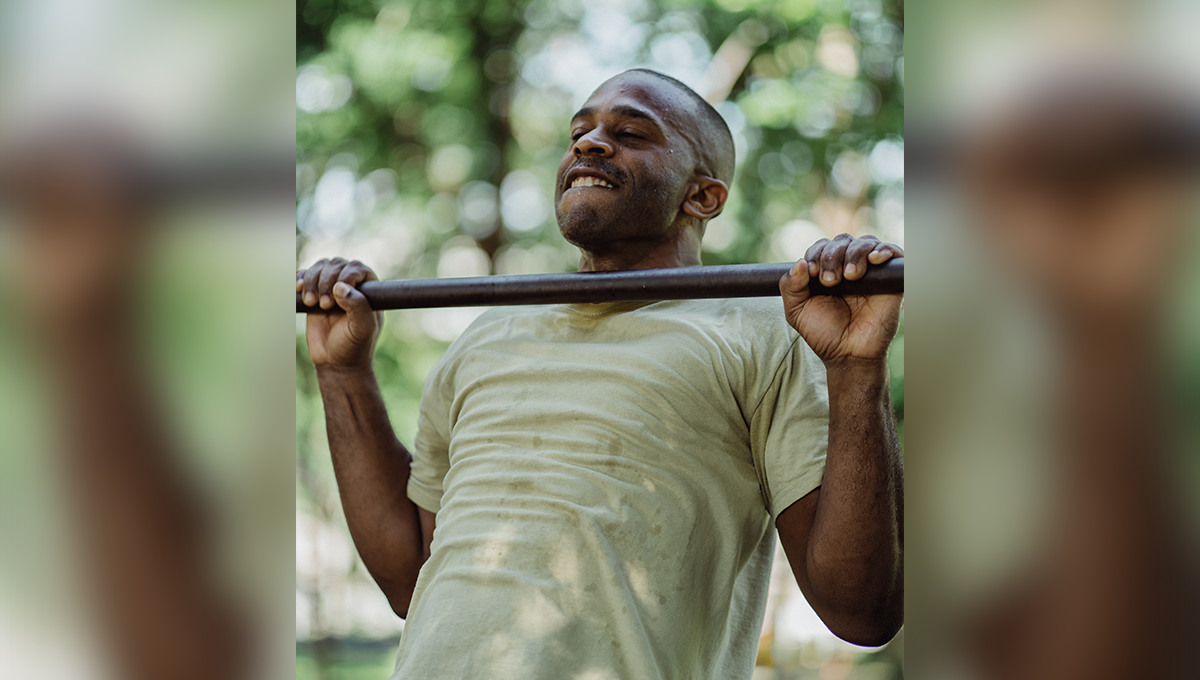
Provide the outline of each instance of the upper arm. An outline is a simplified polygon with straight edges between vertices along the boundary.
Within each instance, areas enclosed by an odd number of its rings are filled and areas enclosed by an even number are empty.
[[[797,338],[790,349],[760,387],[761,396],[749,419],[751,448],[757,469],[767,511],[776,518],[821,485],[828,446],[829,409],[824,367],[803,341]]]
[[[776,518],[776,526],[780,541],[783,546],[796,581],[807,600],[813,605],[813,595],[807,572],[807,563],[809,539],[815,518],[821,488],[817,487],[779,513]]]

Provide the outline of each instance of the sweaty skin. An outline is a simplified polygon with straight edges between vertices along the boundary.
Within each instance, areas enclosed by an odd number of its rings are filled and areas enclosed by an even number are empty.
[[[785,317],[826,364],[830,402],[830,434],[823,485],[779,514],[776,524],[797,582],[812,606],[836,635],[859,645],[881,645],[893,637],[903,621],[903,475],[888,390],[887,348],[898,327],[900,295],[837,298],[809,295],[809,284],[831,285],[861,278],[870,263],[877,265],[903,254],[897,246],[843,235],[816,243],[780,283]],[[560,165],[555,190],[556,214],[563,237],[581,249],[580,271],[607,271],[699,265],[703,226],[725,206],[733,164],[732,141],[693,94],[666,77],[635,70],[618,75],[598,88],[571,121],[571,143]],[[370,364],[381,321],[355,286],[376,276],[361,263],[327,259],[298,274],[297,287],[307,304],[343,308],[345,315],[308,315],[308,341],[323,396],[334,462],[352,536],[365,562],[399,615],[405,616],[419,569],[427,557],[435,516],[412,503],[406,496],[410,456],[391,431]]]

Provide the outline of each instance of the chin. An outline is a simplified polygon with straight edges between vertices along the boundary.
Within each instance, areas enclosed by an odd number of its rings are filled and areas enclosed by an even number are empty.
[[[611,239],[614,233],[610,220],[601,215],[599,211],[590,207],[580,206],[568,211],[559,210],[556,215],[560,232],[569,243],[586,250],[593,246],[603,244]]]

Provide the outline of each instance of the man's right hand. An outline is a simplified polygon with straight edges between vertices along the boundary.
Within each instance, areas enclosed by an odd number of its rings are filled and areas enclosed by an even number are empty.
[[[310,358],[318,369],[327,368],[371,369],[374,346],[382,326],[382,313],[372,311],[365,296],[356,287],[363,281],[377,280],[375,273],[360,262],[335,258],[321,260],[308,269],[297,272],[296,290],[301,293],[306,305],[326,310],[338,307],[346,313],[311,313],[307,315],[306,333]]]

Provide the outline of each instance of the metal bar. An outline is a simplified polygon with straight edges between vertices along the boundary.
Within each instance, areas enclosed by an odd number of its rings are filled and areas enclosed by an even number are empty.
[[[663,300],[775,296],[779,294],[778,283],[793,263],[706,266],[607,272],[378,281],[363,282],[359,287],[374,310],[414,308],[608,302],[626,300]],[[861,295],[903,293],[903,258],[896,258],[882,265],[870,267],[862,279],[828,287],[812,282],[813,293],[825,295]],[[297,313],[336,311],[305,306],[297,292]]]

